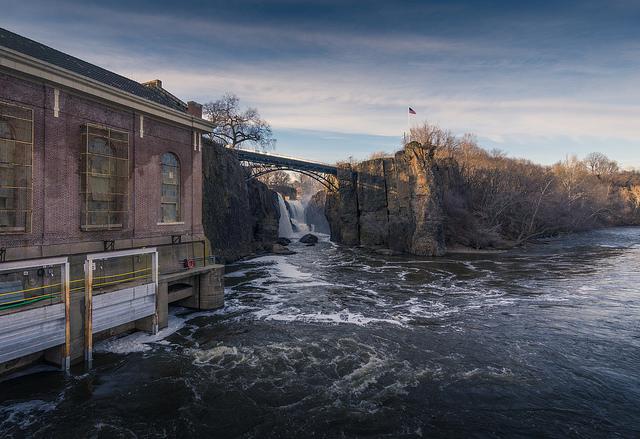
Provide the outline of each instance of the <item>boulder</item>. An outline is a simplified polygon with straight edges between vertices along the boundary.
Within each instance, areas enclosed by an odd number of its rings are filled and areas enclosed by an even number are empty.
[[[288,255],[295,254],[295,252],[290,250],[290,249],[285,246],[284,246],[277,243],[272,245],[272,253],[280,255]]]
[[[318,242],[318,237],[315,235],[311,234],[307,234],[300,238],[299,242],[306,244],[314,245],[315,244]]]
[[[282,246],[286,246],[290,244],[291,242],[291,240],[287,238],[283,237],[279,237],[276,242],[280,245]]]

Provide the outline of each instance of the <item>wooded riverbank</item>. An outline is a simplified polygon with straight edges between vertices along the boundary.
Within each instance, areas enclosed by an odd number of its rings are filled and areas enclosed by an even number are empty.
[[[388,248],[398,251],[420,255],[442,255],[446,248],[503,249],[512,248],[533,240],[560,234],[617,226],[640,225],[640,172],[620,170],[615,162],[598,153],[591,154],[582,160],[572,156],[552,166],[542,166],[527,160],[510,158],[499,151],[486,151],[480,147],[472,136],[457,137],[435,126],[426,125],[412,130],[410,143],[394,155],[382,154],[362,162],[342,164],[339,175],[340,191],[327,197],[326,212],[332,227],[332,239],[345,244]]]

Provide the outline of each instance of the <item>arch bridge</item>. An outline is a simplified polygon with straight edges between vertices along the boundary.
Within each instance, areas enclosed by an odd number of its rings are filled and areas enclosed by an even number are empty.
[[[247,180],[251,180],[266,174],[277,171],[291,171],[300,173],[316,180],[329,190],[334,192],[338,190],[338,185],[336,177],[337,173],[337,168],[332,165],[309,161],[301,159],[278,155],[238,149],[235,151],[239,160],[244,167],[250,171]]]

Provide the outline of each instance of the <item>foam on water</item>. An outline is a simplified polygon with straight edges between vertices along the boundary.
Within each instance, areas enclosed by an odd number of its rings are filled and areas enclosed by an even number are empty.
[[[154,335],[143,332],[137,332],[121,337],[117,337],[105,340],[97,343],[94,348],[94,352],[101,353],[109,353],[124,354],[149,351],[153,349],[153,345],[160,345],[165,346],[171,344],[163,340],[185,327],[189,321],[202,316],[210,316],[236,312],[245,310],[251,308],[245,306],[239,305],[234,300],[223,308],[216,310],[185,313],[186,308],[171,308],[168,318],[168,326]]]
[[[236,356],[238,353],[238,349],[235,347],[222,346],[218,346],[211,349],[205,350],[195,350],[191,351],[194,358],[194,364],[198,365],[205,364],[210,364],[214,362],[219,363],[227,356]]]
[[[124,354],[149,351],[153,348],[149,344],[157,343],[181,329],[185,326],[186,319],[173,314],[169,314],[168,321],[168,327],[161,330],[156,334],[150,334],[143,332],[138,332],[122,337],[108,339],[97,343],[94,348],[94,352],[99,353],[110,352],[108,353]]]
[[[224,308],[216,310],[185,313],[185,308],[171,308],[168,318],[168,326],[154,335],[143,332],[136,332],[125,336],[112,338],[98,342],[94,348],[94,352],[99,353],[106,353],[125,354],[151,351],[154,345],[165,346],[169,346],[172,344],[164,339],[188,326],[190,321],[199,317],[208,316],[231,314],[255,309],[255,307],[247,306],[242,304],[236,299],[230,299],[226,301]]]
[[[244,277],[248,274],[255,271],[254,267],[249,269],[239,270],[232,272],[224,274],[226,278],[237,278]]]
[[[321,341],[310,341],[301,345],[297,341],[237,346],[219,345],[209,349],[189,349],[194,365],[204,370],[206,380],[224,379],[225,385],[237,390],[268,389],[270,403],[283,410],[290,410],[308,401],[310,412],[321,408],[313,401],[330,400],[334,409],[352,408],[368,413],[376,413],[384,409],[390,398],[397,398],[407,394],[407,388],[417,386],[420,381],[435,376],[439,373],[426,367],[416,368],[406,361],[399,361],[393,354],[389,353],[384,341],[375,346],[364,344],[352,338],[341,338],[327,346]],[[295,399],[286,396],[293,392],[298,393],[296,385],[301,379],[313,384],[311,389]]]
[[[431,301],[422,303],[416,298],[409,299],[406,304],[402,306],[412,317],[431,318],[439,318],[460,312],[460,308],[456,306],[448,306],[444,303]]]
[[[488,280],[490,276],[475,279],[472,288],[470,282],[457,279],[455,274],[442,268],[429,268],[429,276],[439,279],[425,284],[423,288],[415,289],[414,282],[406,279],[409,274],[421,275],[422,270],[402,263],[391,262],[366,254],[366,259],[371,263],[344,264],[350,268],[355,268],[359,271],[383,276],[387,271],[400,278],[400,284],[367,277],[352,279],[350,284],[345,284],[333,279],[320,279],[305,269],[306,265],[297,263],[298,257],[272,255],[253,259],[251,263],[260,266],[262,276],[230,287],[232,296],[242,302],[244,297],[251,298],[253,309],[242,318],[251,317],[259,320],[290,323],[297,322],[319,324],[350,324],[360,326],[375,324],[388,324],[411,328],[413,320],[420,324],[423,319],[436,319],[453,316],[476,309],[513,305],[514,299],[504,297],[504,291],[493,288],[483,288],[479,283],[481,278]],[[462,261],[457,264],[478,273],[486,273],[489,271],[476,265],[483,262],[488,264],[489,260],[472,263]],[[341,299],[328,301],[327,291],[323,287],[341,289]],[[314,260],[312,265],[339,265],[341,261]],[[377,313],[384,309],[383,315],[370,316],[363,307],[370,309],[373,305]],[[297,298],[311,289],[315,289],[312,297],[302,301]],[[343,302],[348,299],[348,303],[357,303],[357,309],[345,307]],[[313,309],[317,303],[322,303],[322,310]],[[241,271],[244,276],[251,273],[249,269]],[[461,302],[456,296],[469,297]],[[261,297],[261,303],[254,302],[256,297]],[[402,287],[405,281],[411,288]],[[396,300],[404,295],[402,302]],[[441,299],[429,300],[435,296]]]
[[[458,376],[463,379],[471,379],[475,380],[485,378],[502,378],[506,379],[514,376],[513,372],[509,369],[504,367],[498,368],[489,366],[484,368],[475,368],[471,370],[459,373]]]
[[[273,271],[270,273],[272,278],[277,280],[283,277],[289,280],[307,280],[311,278],[313,274],[300,271],[297,267],[288,261],[286,256],[279,256],[272,255],[268,256],[265,256],[254,259],[250,262],[261,264],[268,264],[275,269],[275,274]]]
[[[282,311],[267,308],[252,313],[257,318],[271,321],[292,322],[319,323],[342,324],[350,324],[359,326],[363,326],[376,323],[381,324],[388,324],[404,326],[404,323],[393,319],[366,317],[359,313],[352,313],[347,310],[343,310],[339,312],[331,313],[286,313],[292,309]]]
[[[13,425],[17,425],[21,429],[26,429],[38,421],[39,417],[45,413],[55,410],[62,399],[61,395],[56,401],[45,401],[36,399],[25,402],[20,402],[5,406],[0,406],[0,429]]]

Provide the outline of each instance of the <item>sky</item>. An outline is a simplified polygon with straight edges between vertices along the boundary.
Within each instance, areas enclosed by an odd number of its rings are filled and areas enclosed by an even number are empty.
[[[581,157],[593,151],[601,151],[625,167],[640,167],[640,0],[512,1],[275,0],[271,1],[243,0],[226,1],[104,0],[99,2],[0,0],[0,26],[138,81],[161,79],[165,88],[184,100],[213,101],[228,92],[237,94],[244,105],[256,107],[273,128],[277,141],[275,152],[327,162],[368,156],[371,152],[397,150],[407,124],[434,123],[457,134],[474,133],[482,146],[548,165],[575,154]],[[408,121],[408,106],[418,113]]]

